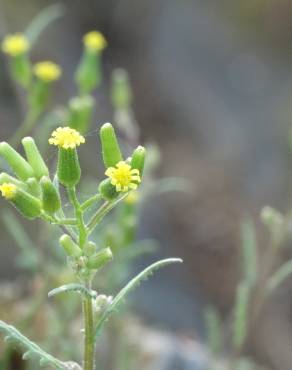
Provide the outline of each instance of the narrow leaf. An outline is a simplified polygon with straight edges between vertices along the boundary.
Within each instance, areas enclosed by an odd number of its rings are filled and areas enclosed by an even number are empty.
[[[239,350],[243,344],[246,337],[247,325],[248,303],[249,305],[250,291],[248,283],[240,283],[237,288],[235,305],[234,309],[233,332],[233,347],[237,350]]]
[[[93,290],[90,290],[83,286],[83,285],[73,283],[71,284],[67,284],[59,287],[52,290],[48,293],[48,297],[51,297],[61,293],[76,292],[81,294],[92,298],[95,299],[97,295],[97,292]]]
[[[268,293],[270,293],[286,280],[291,274],[292,272],[292,260],[290,260],[284,264],[280,267],[278,271],[277,270],[268,281],[267,286]]]
[[[247,217],[242,221],[241,228],[242,251],[243,263],[243,276],[244,280],[248,282],[251,286],[255,283],[257,276],[257,247],[256,234],[254,224],[251,218]]]
[[[207,331],[207,337],[208,345],[209,349],[214,355],[219,353],[222,347],[222,340],[221,323],[219,315],[217,311],[214,307],[210,306],[208,306],[204,312]]]
[[[129,293],[139,286],[141,282],[146,280],[152,275],[154,271],[160,268],[165,267],[173,263],[182,263],[183,261],[178,258],[171,258],[158,261],[149,266],[140,273],[129,282],[115,297],[112,302],[102,315],[96,326],[96,336],[97,336],[103,324],[109,317],[119,306]]]

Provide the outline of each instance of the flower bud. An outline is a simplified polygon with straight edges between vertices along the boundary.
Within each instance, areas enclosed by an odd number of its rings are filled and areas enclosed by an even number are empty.
[[[6,142],[2,142],[1,144],[0,142],[0,154],[7,162],[10,166],[14,172],[20,179],[24,181],[31,177],[34,177],[34,173],[33,169],[27,161],[18,153],[7,143]]]
[[[83,251],[86,256],[89,257],[91,256],[96,252],[97,248],[95,243],[91,241],[87,242],[84,246]]]
[[[77,84],[82,95],[91,93],[94,89],[100,85],[102,81],[101,55],[98,53],[93,53],[88,50],[84,50],[81,60],[77,68],[75,75],[75,80]]]
[[[39,182],[33,177],[34,178],[30,178],[26,181],[27,187],[27,192],[28,192],[36,197],[39,197],[41,193],[41,190]]]
[[[262,210],[260,215],[261,217],[262,222],[267,226],[270,227],[274,227],[280,225],[282,225],[284,220],[283,221],[283,216],[276,210],[271,207],[267,206],[265,206]]]
[[[130,107],[132,100],[132,93],[131,88],[129,82],[128,76],[126,71],[120,68],[117,69],[112,72],[111,94],[111,100],[113,105],[116,110],[122,110],[127,109]]]
[[[47,83],[41,80],[36,80],[31,86],[28,99],[30,104],[31,109],[34,113],[37,116],[43,112],[47,106],[48,104],[51,92],[51,86]]]
[[[14,80],[22,86],[27,88],[29,86],[31,79],[31,65],[28,57],[27,54],[20,54],[20,55],[12,57],[11,60],[11,64],[10,66],[11,70],[11,74]]]
[[[8,174],[4,172],[3,172],[1,173],[0,174],[0,185],[2,185],[4,183],[11,183],[22,189],[27,190],[27,186],[24,182],[20,181]]]
[[[25,217],[32,219],[38,217],[41,213],[41,204],[40,200],[13,184],[11,183],[3,183],[0,187],[1,192],[3,197],[12,202],[12,203],[21,214]]]
[[[102,147],[102,151],[103,161],[106,168],[113,166],[115,166],[118,162],[122,161],[122,156],[118,141],[116,137],[114,128],[113,127],[110,123],[106,123],[101,127],[100,132],[100,138]]]
[[[108,296],[101,294],[99,295],[98,295],[94,303],[94,310],[95,314],[99,315],[103,313],[113,301],[113,297],[112,296]]]
[[[111,180],[109,179],[104,179],[99,185],[99,192],[104,199],[108,201],[111,201],[118,197],[119,193],[116,191],[116,187],[111,184]]]
[[[146,153],[146,149],[142,146],[138,146],[134,151],[132,155],[131,164],[131,168],[134,169],[138,169],[140,177],[142,177],[144,168]]]
[[[57,212],[61,207],[61,201],[58,193],[56,189],[50,179],[46,176],[45,176],[41,179],[40,183],[42,191],[42,203],[44,211],[50,214],[53,214]]]
[[[60,244],[63,248],[66,253],[69,257],[73,257],[77,258],[81,256],[82,252],[78,245],[75,243],[73,241],[69,235],[65,234],[59,239]]]
[[[22,139],[22,143],[25,151],[28,162],[30,164],[34,171],[35,176],[38,180],[44,176],[48,176],[49,175],[49,171],[37,147],[33,138],[29,137],[26,137]]]
[[[99,269],[109,262],[113,259],[113,256],[110,248],[108,247],[109,248],[105,248],[91,256],[89,259],[87,264],[88,268],[93,269]]]
[[[69,114],[68,121],[71,128],[75,129],[80,132],[83,133],[87,132],[89,128],[92,114],[94,105],[94,99],[89,95],[84,95],[86,96],[72,98],[69,102]]]

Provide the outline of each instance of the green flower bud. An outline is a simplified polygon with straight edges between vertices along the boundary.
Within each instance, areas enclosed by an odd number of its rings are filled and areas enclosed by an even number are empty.
[[[34,173],[33,169],[27,161],[18,153],[7,143],[6,142],[2,142],[1,144],[0,142],[0,154],[7,162],[10,166],[14,172],[20,179],[24,181],[31,177],[34,177]]]
[[[109,123],[106,123],[101,127],[100,132],[100,138],[102,147],[102,151],[103,161],[106,168],[114,166],[119,162],[122,161],[122,156],[120,148],[115,133],[113,126]]]
[[[79,181],[81,176],[81,171],[77,151],[76,149],[66,149],[59,147],[58,154],[58,159],[57,170],[58,178],[61,184],[68,187],[72,187],[76,185]]]
[[[102,80],[101,54],[98,52],[93,52],[85,48],[80,62],[77,68],[75,75],[75,81],[79,88],[81,94],[89,94],[97,87],[101,84]]]
[[[48,176],[49,175],[49,171],[37,147],[33,138],[29,137],[26,137],[22,139],[22,143],[26,154],[27,159],[34,171],[35,176],[38,180],[44,176]]]
[[[104,179],[99,185],[99,192],[104,199],[108,201],[111,201],[117,198],[119,194],[116,190],[116,187],[111,184],[111,179]]]
[[[66,253],[69,257],[73,257],[77,258],[81,256],[82,252],[78,245],[75,243],[73,241],[69,235],[64,234],[59,240],[60,244],[63,248]]]
[[[113,259],[113,256],[110,248],[108,247],[109,248],[105,248],[91,256],[89,259],[87,264],[88,268],[93,269],[99,269],[109,262]]]
[[[28,185],[28,189],[27,191],[33,195],[37,197],[39,197],[41,193],[41,190],[39,182],[35,179],[37,178],[30,178],[26,181],[27,187]]]
[[[146,153],[146,149],[142,146],[138,146],[134,151],[132,155],[131,162],[131,168],[134,169],[138,169],[140,177],[142,178],[144,168]]]
[[[57,212],[61,207],[61,201],[58,192],[53,184],[49,178],[49,177],[45,176],[41,179],[40,183],[42,191],[42,203],[44,211],[50,214],[53,214]]]
[[[11,183],[22,189],[27,190],[27,185],[23,182],[20,181],[15,178],[4,172],[3,172],[1,173],[0,174],[0,185],[4,184],[5,183]]]
[[[39,79],[35,80],[30,89],[29,101],[31,108],[32,111],[37,115],[41,114],[44,111],[48,104],[51,92],[51,85],[48,83]]]
[[[26,54],[22,54],[12,57],[11,60],[11,66],[10,64],[11,72],[12,76],[15,81],[24,87],[28,87],[30,83],[32,74],[31,65],[27,54],[25,53]]]
[[[68,121],[71,128],[75,129],[80,132],[83,133],[87,132],[89,128],[93,110],[94,104],[94,99],[89,95],[84,95],[86,96],[72,98],[69,102],[69,114]]]
[[[111,93],[111,99],[113,106],[116,110],[122,110],[127,109],[130,107],[132,100],[132,93],[131,88],[129,82],[128,75],[126,71],[120,68],[117,69],[112,72]]]
[[[94,242],[91,241],[87,242],[84,246],[83,251],[85,255],[89,257],[93,255],[96,252],[97,248],[96,244]]]

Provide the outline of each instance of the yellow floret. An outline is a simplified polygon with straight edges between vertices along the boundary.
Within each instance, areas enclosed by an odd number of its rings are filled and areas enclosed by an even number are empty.
[[[14,57],[24,53],[29,50],[29,43],[27,39],[24,35],[20,33],[16,33],[16,34],[6,36],[3,41],[2,44],[2,51],[7,54]]]
[[[9,200],[13,199],[15,196],[17,190],[17,186],[15,184],[9,183],[2,183],[4,184],[0,185],[0,190],[1,192],[3,197]]]
[[[103,50],[107,45],[107,43],[104,37],[100,32],[96,31],[91,31],[84,36],[83,40],[85,47],[89,50],[93,52],[97,52]]]
[[[105,175],[111,179],[111,184],[116,187],[116,192],[126,192],[130,190],[134,190],[137,189],[138,185],[141,181],[140,175],[138,169],[132,169],[131,166],[124,161],[120,161],[115,167],[110,167],[106,170]]]
[[[35,75],[41,80],[45,82],[52,82],[59,79],[61,75],[61,68],[56,64],[50,61],[44,61],[38,63],[34,65],[33,70]]]
[[[85,138],[76,130],[69,127],[60,127],[53,131],[52,136],[49,140],[49,144],[58,146],[59,147],[65,149],[73,149],[80,145],[81,144],[85,143]]]

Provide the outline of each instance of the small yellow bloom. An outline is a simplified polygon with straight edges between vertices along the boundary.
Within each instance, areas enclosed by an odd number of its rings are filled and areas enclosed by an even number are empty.
[[[2,183],[4,184],[0,185],[0,190],[1,192],[3,197],[9,200],[13,199],[15,196],[17,190],[17,186],[15,184],[9,183]]]
[[[138,191],[131,191],[124,200],[125,203],[131,205],[133,205],[137,203],[139,199],[139,196]]]
[[[85,143],[85,138],[76,130],[69,127],[60,127],[53,131],[52,136],[49,140],[49,144],[58,146],[59,147],[65,149],[73,149],[80,145],[81,144]]]
[[[103,50],[107,45],[107,43],[104,37],[100,32],[96,31],[92,31],[88,33],[83,37],[83,41],[85,46],[89,51],[96,52]]]
[[[28,51],[29,47],[29,43],[27,39],[24,35],[20,33],[16,33],[16,34],[6,36],[3,41],[2,44],[2,51],[7,54],[13,57],[15,57]]]
[[[61,75],[61,68],[56,64],[50,61],[44,61],[38,63],[34,65],[33,70],[35,75],[41,80],[45,82],[52,82],[59,79]]]
[[[124,161],[120,161],[115,167],[110,167],[106,170],[105,175],[111,179],[111,184],[115,186],[117,192],[126,192],[130,190],[134,190],[137,189],[138,185],[141,181],[138,169],[132,169],[131,166]]]

